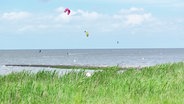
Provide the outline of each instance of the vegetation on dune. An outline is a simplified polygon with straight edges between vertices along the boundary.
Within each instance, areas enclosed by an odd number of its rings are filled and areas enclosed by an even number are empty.
[[[178,63],[174,63],[158,65],[149,67],[145,67],[139,70],[132,68],[127,70],[122,73],[118,72],[119,68],[117,67],[111,67],[106,70],[96,72],[90,77],[86,77],[85,71],[77,72],[72,72],[62,76],[58,76],[58,74],[56,71],[52,72],[45,71],[41,71],[35,74],[27,72],[14,73],[4,76],[0,76],[0,100],[2,104],[13,103],[28,103],[51,104],[49,103],[58,104],[112,104],[148,104],[182,104],[184,101],[184,65],[183,61]]]

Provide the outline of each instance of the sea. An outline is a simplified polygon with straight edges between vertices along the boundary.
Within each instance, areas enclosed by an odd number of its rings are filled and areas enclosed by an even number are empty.
[[[26,65],[73,65],[104,66],[117,66],[117,65],[121,67],[138,67],[151,66],[159,64],[178,62],[183,62],[184,60],[184,48],[162,48],[154,49],[148,48],[150,49],[46,49],[38,50],[40,49],[26,50],[0,50],[0,75],[6,75],[12,72],[19,72],[24,70],[26,71],[37,72],[41,70],[47,70],[51,71],[55,70],[59,71],[60,74],[66,74],[64,73],[71,71],[68,69],[63,69],[62,71],[59,69],[53,68],[31,67],[6,66],[7,64]]]

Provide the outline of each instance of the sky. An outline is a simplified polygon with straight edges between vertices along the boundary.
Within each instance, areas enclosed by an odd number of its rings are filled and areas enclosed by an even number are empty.
[[[118,49],[127,48],[184,48],[184,0],[0,0],[0,49],[101,49],[114,48]],[[63,12],[65,8],[69,8],[71,11],[70,16]],[[90,37],[86,37],[84,31],[88,31]]]

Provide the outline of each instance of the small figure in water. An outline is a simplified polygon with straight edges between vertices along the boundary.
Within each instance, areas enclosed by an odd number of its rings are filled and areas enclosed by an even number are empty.
[[[41,53],[41,50],[39,50],[39,53]]]
[[[119,44],[119,41],[117,41],[117,44]]]

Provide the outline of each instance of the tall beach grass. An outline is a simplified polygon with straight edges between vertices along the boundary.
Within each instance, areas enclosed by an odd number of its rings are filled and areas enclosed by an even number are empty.
[[[86,77],[85,71],[77,72],[79,73],[73,72],[69,73],[63,76],[58,76],[58,73],[56,71],[52,72],[45,71],[41,71],[35,74],[27,72],[12,73],[8,75],[4,76],[0,76],[0,103],[3,104],[184,104],[184,63],[180,62],[176,63],[165,64],[148,67],[143,68],[138,70],[135,68],[131,68],[123,72],[124,73],[116,72],[120,69],[117,67],[111,67],[106,70],[96,72],[90,77]]]

